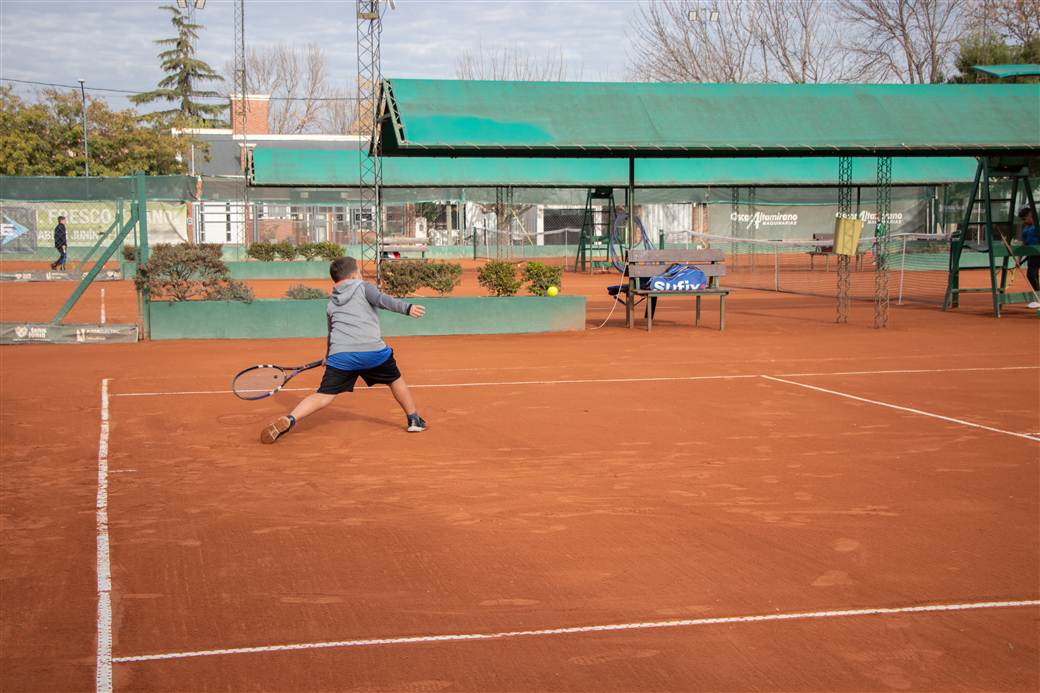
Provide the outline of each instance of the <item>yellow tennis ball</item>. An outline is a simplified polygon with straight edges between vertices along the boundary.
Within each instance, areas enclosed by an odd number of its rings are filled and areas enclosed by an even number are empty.
[[[558,288],[555,286],[550,286],[547,290],[547,294],[551,297],[555,297],[559,292]]]

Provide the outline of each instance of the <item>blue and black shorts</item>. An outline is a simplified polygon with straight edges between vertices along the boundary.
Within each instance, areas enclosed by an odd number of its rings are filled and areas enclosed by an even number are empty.
[[[401,375],[392,351],[387,360],[375,367],[358,370],[343,370],[327,364],[317,392],[323,394],[339,394],[343,392],[352,392],[359,376],[369,387],[379,384],[390,385],[401,377]]]

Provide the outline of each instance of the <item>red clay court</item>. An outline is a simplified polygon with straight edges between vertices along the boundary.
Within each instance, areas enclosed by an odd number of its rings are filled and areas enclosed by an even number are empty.
[[[849,325],[833,325],[834,300],[736,289],[727,303],[727,331],[719,333],[709,305],[704,328],[693,329],[691,301],[663,300],[653,333],[624,329],[621,307],[602,330],[541,335],[390,338],[431,429],[421,435],[406,435],[399,411],[385,388],[346,395],[273,447],[257,443],[258,428],[316,385],[319,373],[308,373],[290,383],[298,389],[260,402],[240,402],[228,392],[232,373],[255,362],[296,363],[320,357],[323,340],[215,341],[3,348],[3,691],[68,691],[1036,691],[1039,687],[1040,359],[1036,319],[1023,310],[993,319],[981,298],[950,314],[925,306],[894,308],[884,331],[870,328],[872,305],[855,301]],[[4,319],[47,318],[49,287],[4,286]],[[600,325],[609,310],[599,277],[565,277],[565,290],[589,294],[588,327]],[[108,282],[109,320],[133,319],[133,294],[126,282]],[[36,293],[42,315],[14,315],[30,309],[11,292]],[[96,284],[77,310],[96,311]]]

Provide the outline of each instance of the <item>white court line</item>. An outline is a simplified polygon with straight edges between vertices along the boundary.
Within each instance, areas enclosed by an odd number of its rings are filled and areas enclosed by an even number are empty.
[[[1005,367],[974,367],[939,369],[908,369],[861,371],[852,371],[825,373],[786,373],[778,374],[774,377],[801,377],[824,376],[863,375],[898,374],[912,374],[942,372],[964,372],[985,371],[1040,370],[1040,366],[1007,366]]]
[[[657,629],[711,625],[779,621],[819,619],[913,613],[944,612],[1036,606],[1040,606],[1040,600],[1008,601],[960,603],[888,608],[884,607],[807,612],[779,613],[756,615],[641,622],[485,633],[428,635],[334,641],[163,653],[118,657],[113,660],[120,663],[283,651],[462,641],[497,640],[514,638],[649,629]]]
[[[1001,429],[912,408],[865,398],[841,392],[763,374],[762,378],[773,381],[792,385],[867,403],[902,411],[942,420],[949,422],[1030,440],[1040,442],[1040,437]]]
[[[108,525],[108,460],[109,438],[109,378],[101,381],[101,409],[100,432],[98,451],[98,477],[96,505],[96,523],[97,535],[96,550],[98,598],[97,608],[96,693],[111,693],[113,689],[112,664],[112,624],[110,547]]]
[[[515,381],[498,381],[408,385],[413,389],[454,388],[574,384],[666,382],[761,378],[770,376],[759,374],[740,374],[734,375],[680,376],[633,378],[582,379]],[[901,370],[889,370],[780,374],[781,377],[811,376],[856,375],[923,373],[945,373],[966,371],[1037,370],[1040,366],[1012,366],[1008,367],[949,368]],[[225,390],[200,390],[190,391],[113,393],[111,397],[138,397],[151,396],[233,394],[231,389]],[[314,387],[305,388],[283,388],[278,392],[312,392]],[[358,391],[364,392],[369,388]]]

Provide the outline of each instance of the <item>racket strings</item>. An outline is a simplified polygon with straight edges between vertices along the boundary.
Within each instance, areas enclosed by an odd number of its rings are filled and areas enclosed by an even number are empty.
[[[233,387],[236,394],[248,396],[262,396],[275,390],[283,385],[287,379],[287,374],[281,368],[274,366],[259,366],[240,373],[234,380]]]

